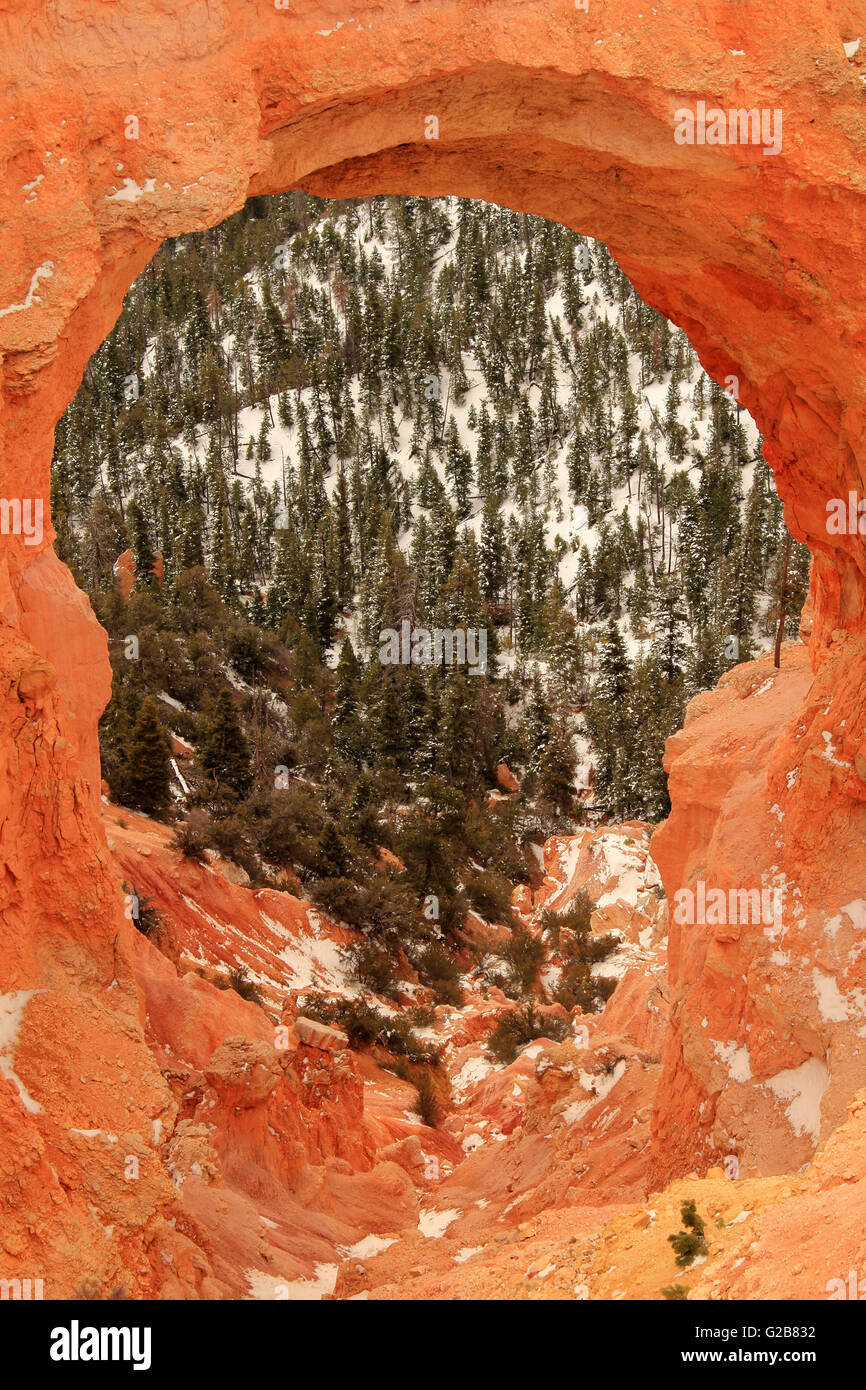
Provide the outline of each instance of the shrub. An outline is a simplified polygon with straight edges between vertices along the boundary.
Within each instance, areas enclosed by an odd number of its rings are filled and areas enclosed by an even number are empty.
[[[510,923],[514,920],[511,908],[512,889],[506,878],[494,871],[488,869],[466,877],[466,892],[472,906],[480,916],[489,921]]]
[[[333,821],[327,821],[318,846],[318,860],[316,868],[321,877],[344,877],[349,875],[353,866],[353,855]]]
[[[389,1017],[363,1000],[351,999],[330,999],[322,995],[312,994],[304,997],[302,1011],[305,1015],[336,1026],[345,1031],[352,1046],[379,1045],[395,1056],[405,1057],[418,1062],[438,1064],[440,1055],[435,1047],[422,1044],[415,1036],[408,1018],[402,1015]]]
[[[248,836],[260,855],[270,863],[285,864],[294,861],[312,865],[318,856],[317,840],[323,825],[321,808],[308,790],[297,785],[284,789],[261,790],[246,801],[243,810]],[[289,766],[286,752],[279,752],[274,766]]]
[[[414,1006],[406,1011],[406,1015],[410,1022],[413,1028],[427,1028],[433,1025],[435,1021],[435,1013],[433,1007],[429,1005],[422,1004]]]
[[[98,1284],[94,1281],[87,1281],[77,1286],[73,1296],[76,1301],[128,1301],[130,1296],[126,1288],[121,1285],[117,1285],[109,1291],[104,1293]]]
[[[186,822],[177,828],[170,846],[181,852],[184,857],[202,863],[206,857],[206,840],[201,828]]]
[[[513,1010],[501,1018],[487,1039],[487,1049],[496,1061],[507,1065],[514,1061],[520,1049],[541,1036],[560,1041],[568,1034],[568,1023],[564,1020],[550,1017],[540,1018],[532,1004]]]
[[[685,1286],[678,1284],[673,1284],[662,1288],[661,1293],[665,1299],[674,1300],[687,1300],[688,1296],[688,1290]]]
[[[437,1128],[442,1116],[442,1107],[434,1081],[427,1067],[420,1069],[402,1057],[397,1057],[386,1068],[413,1085],[416,1091],[416,1101],[415,1108],[423,1123],[432,1128]]]
[[[416,1108],[424,1124],[432,1128],[437,1128],[441,1118],[441,1106],[436,1088],[429,1071],[423,1070],[414,1080],[417,1097]]]
[[[330,916],[339,919],[359,928],[362,921],[362,904],[360,891],[350,879],[342,877],[330,877],[317,880],[310,888],[312,900]]]
[[[694,1200],[682,1202],[681,1209],[681,1222],[686,1229],[669,1236],[668,1239],[677,1255],[676,1262],[677,1266],[682,1268],[691,1265],[698,1256],[709,1254],[705,1238],[705,1229],[703,1221],[698,1215]]]
[[[459,964],[445,944],[439,941],[433,941],[425,946],[417,958],[413,961],[424,983],[432,989],[437,1000],[458,1007],[463,1003],[464,994],[460,981],[462,973]]]
[[[246,837],[242,819],[236,816],[231,816],[224,820],[213,821],[205,833],[210,845],[222,857],[230,860],[244,869],[253,880],[261,874],[259,862]]]
[[[554,948],[560,951],[565,963],[561,979],[554,992],[554,999],[568,1009],[579,1007],[584,1013],[597,1011],[616,988],[617,980],[611,977],[593,977],[589,966],[606,959],[619,945],[619,937],[612,933],[597,937],[592,936],[590,926],[595,905],[585,890],[580,890],[562,914],[545,910],[539,918],[542,930]]]
[[[570,1011],[577,1006],[584,1013],[596,1012],[598,1001],[596,982],[587,965],[579,960],[573,960],[565,967],[559,982],[553,993],[554,1000]]]
[[[395,977],[395,966],[391,955],[387,949],[376,942],[365,939],[352,945],[350,953],[355,973],[359,982],[369,989],[387,998],[394,998],[397,993],[397,983]]]
[[[315,902],[330,914],[363,931],[366,936],[384,946],[407,943],[424,935],[429,928],[410,890],[405,886],[380,878],[368,886],[358,887],[347,877],[331,877],[322,879],[312,885],[311,894]]]
[[[245,968],[241,966],[231,968],[227,977],[219,977],[213,981],[217,987],[223,989],[232,989],[247,1001],[262,1005],[263,997],[257,985],[249,979]]]
[[[137,930],[144,936],[149,936],[162,924],[162,915],[153,904],[151,899],[146,897],[138,898],[133,887],[133,896],[137,898],[137,904],[133,905],[132,919]]]
[[[585,889],[580,889],[564,912],[558,913],[545,908],[540,917],[540,925],[555,949],[559,949],[563,930],[568,931],[580,937],[584,937],[589,933],[591,917],[595,906]]]
[[[361,895],[362,926],[365,934],[383,942],[389,940],[404,943],[426,935],[430,924],[422,917],[417,901],[408,887],[381,878],[370,886],[363,889]]]
[[[617,987],[618,981],[616,977],[608,977],[599,976],[594,977],[596,990],[599,1001],[599,1007],[603,1005],[611,996]]]
[[[229,661],[242,678],[252,681],[264,671],[267,665],[268,655],[261,632],[255,627],[247,626],[229,634],[226,644],[226,651]]]
[[[615,933],[608,933],[602,936],[596,937],[589,936],[582,956],[590,963],[595,963],[604,960],[616,950],[620,943],[620,939]]]
[[[509,966],[510,980],[503,981],[507,992],[529,992],[537,980],[538,974],[545,957],[544,945],[540,938],[534,936],[521,924],[513,929],[510,939],[499,948],[500,954]],[[512,990],[507,990],[510,983]]]
[[[306,1016],[340,1028],[345,1032],[352,1047],[370,1045],[378,1039],[382,1015],[362,1000],[330,999],[323,995],[313,993],[302,998],[298,1003],[299,1011]]]
[[[421,1043],[416,1037],[408,1019],[401,1015],[390,1018],[381,1014],[382,1024],[380,1038],[381,1044],[394,1055],[403,1056],[418,1062],[439,1062],[439,1052],[433,1045]]]

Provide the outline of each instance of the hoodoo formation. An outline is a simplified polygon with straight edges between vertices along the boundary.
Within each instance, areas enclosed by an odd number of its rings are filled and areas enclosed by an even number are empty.
[[[854,1094],[866,1085],[866,549],[861,535],[827,532],[828,503],[866,493],[866,130],[866,22],[861,7],[684,0],[604,5],[498,0],[496,4],[298,0],[286,11],[265,0],[126,5],[9,0],[0,16],[0,118],[4,203],[0,243],[0,497],[43,501],[43,537],[0,536],[0,1245],[3,1276],[42,1274],[59,1295],[121,1287],[134,1297],[228,1297],[245,1293],[243,1270],[312,1268],[369,1236],[415,1228],[429,1163],[399,1120],[399,1093],[364,1107],[364,1077],[337,1035],[279,1053],[261,1010],[177,969],[133,930],[120,888],[123,855],[134,856],[154,895],[202,902],[214,920],[246,921],[263,971],[277,948],[251,914],[252,891],[188,865],[181,885],[162,830],[144,826],[137,848],[101,822],[97,722],[111,691],[106,637],[52,547],[48,489],[54,429],[135,278],[165,238],[215,225],[253,196],[301,188],[325,197],[374,193],[459,194],[542,215],[605,242],[642,296],[686,331],[712,377],[731,388],[759,425],[792,533],[812,549],[811,618],[802,643],[730,671],[716,690],[696,697],[666,753],[673,812],[651,841],[668,900],[703,879],[727,890],[747,881],[784,892],[783,928],[731,921],[696,932],[671,922],[664,991],[670,1014],[648,1013],[637,981],[615,995],[604,1027],[648,1063],[630,1098],[642,1139],[637,1160],[626,1133],[611,1132],[621,1190],[599,1185],[596,1206],[635,1202],[692,1172],[721,1188],[718,1165],[731,1153],[775,1241],[759,1282],[747,1287],[731,1248],[705,1277],[712,1296],[808,1296],[782,1258],[820,1210],[841,1271],[863,1255],[856,1235],[842,1236],[866,1185],[866,1112]],[[526,1065],[527,1114],[510,1118],[503,1153],[524,1178],[541,1259],[555,1236],[543,1213],[582,1202],[563,1174],[576,1155],[536,1132],[553,1099],[572,1102],[567,1044],[544,1070]],[[677,142],[676,113],[699,103],[784,113],[782,147]],[[461,1179],[460,1146],[445,1134],[435,1141],[445,1184],[482,1201],[497,1177],[479,1161]],[[383,1290],[424,1263],[410,1242],[384,1254]],[[291,1263],[258,1220],[264,1195],[294,1232]],[[285,933],[307,930],[300,900],[278,894],[265,909]],[[587,1255],[580,1275],[602,1296],[616,1296]],[[500,1249],[470,1287],[495,1290]],[[635,1288],[653,1258],[650,1235],[634,1259]],[[194,1083],[171,1072],[173,1055],[195,1066]],[[460,1264],[426,1293],[448,1297]],[[197,958],[217,961],[217,945],[195,938]],[[501,1118],[507,1099],[491,1092],[483,1103]],[[485,1240],[479,1221],[462,1241],[473,1250]],[[336,1292],[356,1292],[349,1269]]]

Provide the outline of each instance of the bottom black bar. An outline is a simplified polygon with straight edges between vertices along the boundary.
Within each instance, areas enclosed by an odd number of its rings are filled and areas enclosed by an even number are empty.
[[[214,1373],[220,1384],[281,1375],[296,1383],[300,1374],[333,1380],[343,1365],[354,1374],[360,1354],[395,1368],[428,1344],[434,1317],[436,1341],[445,1355],[439,1366],[443,1374],[470,1375],[476,1362],[489,1381],[502,1354],[504,1376],[514,1376],[513,1354],[522,1346],[525,1355],[564,1369],[563,1354],[577,1375],[659,1371],[666,1375],[679,1369],[698,1382],[707,1370],[760,1367],[766,1371],[810,1370],[824,1379],[850,1365],[863,1336],[860,1310],[843,1300],[816,1303],[602,1302],[576,1300],[569,1303],[475,1303],[469,1321],[463,1308],[427,1303],[355,1307],[328,1302],[317,1306],[284,1302],[84,1304],[0,1301],[0,1328],[4,1360],[14,1349],[17,1375],[31,1371],[60,1384],[73,1377],[91,1381],[102,1373],[158,1376]],[[538,1333],[557,1341],[537,1342]]]

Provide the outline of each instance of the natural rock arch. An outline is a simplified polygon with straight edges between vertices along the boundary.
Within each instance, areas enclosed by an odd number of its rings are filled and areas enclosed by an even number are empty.
[[[389,192],[474,195],[547,216],[606,241],[643,296],[686,329],[712,375],[738,377],[740,399],[760,424],[792,529],[814,549],[814,688],[800,676],[802,736],[760,743],[767,772],[751,799],[773,797],[787,819],[782,871],[797,863],[805,906],[854,899],[861,888],[866,756],[863,685],[866,558],[861,538],[826,534],[825,502],[866,488],[864,473],[864,240],[866,46],[850,54],[843,45],[859,37],[858,7],[841,5],[833,16],[797,0],[781,20],[762,0],[736,4],[589,0],[587,13],[568,0],[496,0],[496,4],[298,0],[286,11],[270,0],[172,4],[31,6],[19,0],[2,14],[0,125],[6,197],[0,244],[1,496],[47,498],[53,429],[93,352],[118,316],[124,291],[164,237],[216,224],[250,196],[300,186],[323,195]],[[128,1122],[144,1132],[165,1101],[162,1081],[135,1035],[139,1005],[131,972],[128,934],[94,805],[99,790],[95,724],[109,692],[105,639],[52,550],[49,529],[42,547],[0,536],[0,757],[3,769],[2,990],[45,990],[29,1005],[21,1044],[37,1091],[64,1087],[64,1060],[36,1039],[75,1032],[85,1050],[133,1049],[142,1080]],[[659,1118],[659,1173],[690,1166],[711,1132],[715,1103],[698,1118],[697,1105],[728,1089],[702,1057],[687,997],[691,983],[740,968],[727,942],[718,967],[705,944],[672,941],[672,988],[686,1000],[671,1037],[669,1080]],[[708,864],[733,883],[747,847],[731,850],[727,828],[746,803],[731,778],[706,793],[678,767],[701,766],[697,735],[685,732],[673,771],[674,817],[657,841],[668,892]],[[750,146],[683,146],[673,141],[674,112],[699,101],[783,111],[784,145],[777,157]],[[814,1015],[803,1001],[780,1050],[782,1069],[820,1050]],[[26,1146],[51,1145],[49,1119],[25,1121],[11,1092],[4,1103]],[[120,1098],[106,1074],[80,1105],[107,1117]],[[741,998],[718,1006],[733,1039],[745,1024]],[[32,1163],[24,1169],[34,1213],[47,1201]],[[831,878],[840,845],[850,847],[844,887]],[[851,1068],[829,1107],[823,1120],[837,1119]],[[751,964],[761,941],[733,945]],[[755,1161],[780,1161],[755,1138]],[[74,1111],[76,1086],[63,1092]]]

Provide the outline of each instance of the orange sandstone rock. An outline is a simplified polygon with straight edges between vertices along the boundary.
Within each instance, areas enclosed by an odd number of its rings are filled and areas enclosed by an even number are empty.
[[[136,982],[137,951],[97,812],[100,784],[95,725],[110,691],[105,637],[52,550],[47,503],[53,428],[92,354],[118,315],[125,290],[164,237],[215,224],[253,195],[302,186],[320,194],[460,192],[549,216],[607,242],[642,295],[688,331],[710,373],[730,384],[760,424],[793,532],[813,547],[811,665],[787,647],[781,673],[739,671],[697,702],[668,752],[674,813],[653,844],[668,895],[702,877],[725,887],[784,877],[792,909],[777,940],[758,930],[699,935],[671,929],[671,1020],[655,1122],[657,1177],[690,1171],[734,1146],[749,1169],[777,1172],[806,1162],[864,1076],[858,1039],[866,797],[866,552],[859,537],[827,535],[826,501],[866,487],[862,57],[848,58],[843,43],[860,32],[857,10],[789,4],[783,16],[756,0],[732,7],[709,0],[624,1],[615,13],[514,0],[481,7],[359,0],[340,18],[319,0],[300,0],[287,11],[237,0],[210,7],[70,3],[42,14],[16,0],[0,16],[0,143],[5,194],[0,263],[0,495],[44,501],[42,542],[0,536],[0,997],[4,1011],[0,1179],[5,1275],[42,1269],[51,1297],[71,1294],[86,1277],[140,1296],[207,1297],[258,1288],[308,1273],[354,1231],[374,1229],[389,1201],[398,1225],[415,1215],[408,1173],[392,1162],[356,1174],[310,1164],[310,1153],[372,1164],[376,1136],[341,1131],[340,1103],[302,1139],[287,1118],[311,1085],[288,1064],[272,1093],[224,1119],[240,1144],[240,1185],[220,1187],[189,1169],[182,1226],[162,1140],[178,1105],[144,1030],[168,1031],[144,1007],[169,981],[156,967]],[[771,159],[755,148],[682,146],[671,137],[676,109],[705,98],[784,110],[784,148]],[[272,1189],[275,1141],[264,1118],[288,1146],[279,1171],[298,1175],[322,1197],[315,1221]],[[258,1202],[272,1201],[282,1252],[266,1270]],[[178,898],[177,961],[208,922]],[[552,1140],[541,1139],[514,1157],[513,1174],[545,1172]],[[284,921],[256,933],[258,960],[289,950]],[[254,967],[240,930],[223,934],[221,959]],[[139,1161],[136,1182],[124,1179],[125,1154]],[[329,1201],[343,1214],[315,1226]],[[174,1037],[194,1052],[187,1024]]]

